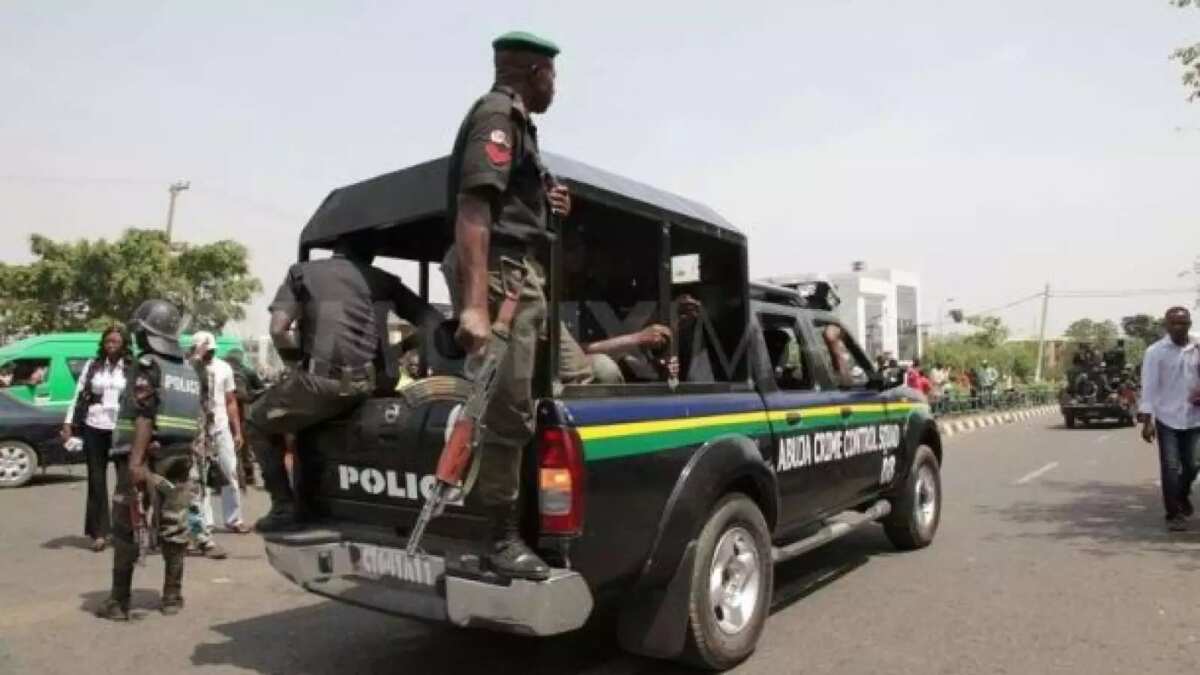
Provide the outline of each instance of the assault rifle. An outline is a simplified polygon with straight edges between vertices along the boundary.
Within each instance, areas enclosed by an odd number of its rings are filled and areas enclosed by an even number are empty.
[[[145,502],[148,495],[143,490],[134,488],[130,508],[135,541],[138,553],[137,561],[138,565],[144,565],[147,557],[155,542],[146,512]],[[148,473],[147,484],[153,491],[165,494],[176,487],[172,482],[154,473]]]
[[[446,503],[462,497],[468,488],[464,483],[464,477],[478,451],[478,446],[484,429],[482,420],[496,389],[498,370],[509,348],[511,326],[524,280],[524,267],[505,258],[501,258],[501,275],[505,295],[491,328],[492,335],[478,360],[480,364],[472,381],[471,393],[457,416],[451,418],[451,432],[439,457],[435,473],[436,480],[416,520],[406,545],[406,553],[412,557],[419,552],[419,544],[430,521],[443,512]]]

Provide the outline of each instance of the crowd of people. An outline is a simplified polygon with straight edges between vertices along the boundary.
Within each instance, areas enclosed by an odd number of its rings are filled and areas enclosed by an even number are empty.
[[[1001,394],[1014,388],[1016,379],[1010,374],[1003,374],[985,358],[977,366],[968,368],[955,368],[939,363],[926,367],[918,357],[908,366],[902,365],[888,355],[884,354],[877,357],[876,368],[892,381],[903,382],[907,387],[923,392],[935,408],[945,401],[956,398],[972,399],[985,406],[995,403]]]
[[[211,504],[211,491],[220,491],[224,529],[230,533],[245,534],[251,530],[243,518],[242,494],[255,480],[253,454],[244,439],[244,418],[246,407],[262,392],[264,385],[257,372],[245,365],[242,350],[232,350],[222,359],[216,357],[216,338],[210,333],[202,331],[194,335],[190,357],[200,364],[208,380],[205,384],[210,398],[211,418],[205,431],[208,451],[196,467],[196,486],[189,508],[193,521],[189,528],[192,549],[213,559],[223,559],[227,554],[212,538],[216,525]],[[102,332],[96,355],[83,366],[72,403],[67,411],[61,435],[67,445],[84,453],[87,470],[87,495],[83,530],[94,551],[104,551],[112,542],[108,484],[108,468],[121,401],[129,384],[134,360],[131,339],[124,326],[113,325]]]

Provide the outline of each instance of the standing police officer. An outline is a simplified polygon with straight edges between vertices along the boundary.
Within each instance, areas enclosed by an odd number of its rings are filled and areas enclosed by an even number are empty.
[[[146,523],[134,523],[132,510],[140,497],[137,490],[148,486],[158,494],[158,536],[165,565],[161,610],[166,616],[178,613],[183,608],[182,583],[188,531],[187,514],[191,490],[189,479],[195,443],[200,439],[204,421],[204,384],[192,365],[185,362],[178,338],[183,319],[177,308],[163,300],[147,300],[134,312],[129,329],[141,353],[136,362],[119,410],[112,451],[117,479],[112,508],[114,564],[111,594],[99,616],[115,620],[128,620],[133,567],[140,553],[133,529]]]
[[[439,312],[406,287],[398,277],[372,266],[374,255],[369,232],[346,235],[336,244],[334,257],[295,264],[290,268],[271,305],[270,335],[278,352],[293,367],[252,405],[247,416],[247,440],[258,454],[264,482],[271,499],[270,512],[255,525],[262,532],[294,530],[299,526],[294,498],[283,459],[285,434],[292,434],[347,411],[364,401],[377,387],[377,376],[384,375],[393,388],[399,369],[388,347],[387,318],[388,310],[422,328],[442,320]]]
[[[556,72],[553,58],[560,52],[556,44],[525,32],[512,32],[494,40],[495,86],[472,106],[458,131],[449,165],[447,206],[456,241],[442,264],[459,319],[458,340],[470,352],[481,350],[491,335],[490,313],[498,309],[506,284],[520,284],[519,303],[512,321],[509,351],[499,370],[497,390],[484,419],[485,428],[478,487],[482,501],[493,509],[492,549],[489,559],[494,571],[512,577],[545,579],[550,568],[524,544],[519,533],[519,473],[522,451],[533,434],[532,379],[537,341],[544,328],[546,313],[545,274],[536,249],[544,239],[550,211],[565,217],[570,211],[570,197],[565,187],[555,184],[542,163],[532,114],[545,113],[554,98]],[[502,258],[516,263],[521,272],[505,280],[500,272]]]

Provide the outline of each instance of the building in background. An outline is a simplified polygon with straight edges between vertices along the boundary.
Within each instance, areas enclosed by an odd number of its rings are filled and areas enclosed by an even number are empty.
[[[920,280],[916,274],[896,269],[869,270],[865,264],[857,260],[851,267],[851,271],[842,273],[782,275],[763,279],[768,283],[781,286],[794,286],[813,281],[826,281],[833,286],[842,303],[834,310],[839,319],[855,336],[869,357],[887,353],[901,361],[911,361],[921,356],[922,350],[919,320],[921,308]]]

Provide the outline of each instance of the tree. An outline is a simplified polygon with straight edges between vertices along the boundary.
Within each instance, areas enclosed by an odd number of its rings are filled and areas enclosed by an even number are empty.
[[[1121,324],[1124,334],[1130,338],[1139,339],[1146,345],[1151,344],[1159,339],[1164,333],[1163,320],[1147,314],[1136,314],[1121,318]]]
[[[1003,343],[1009,335],[1008,329],[1000,318],[993,316],[981,316],[967,317],[967,323],[981,330],[967,337],[966,340],[970,343],[986,349],[994,349]]]
[[[247,249],[234,241],[222,241],[206,245],[170,244],[161,231],[129,229],[113,243],[102,239],[59,242],[35,234],[31,239],[31,251],[37,259],[28,265],[0,265],[0,337],[6,338],[35,333],[96,329],[113,322],[124,322],[142,301],[157,296],[174,302],[193,317],[192,328],[219,331],[228,321],[244,318],[244,306],[261,287],[260,282],[249,274]]]
[[[1087,343],[1100,350],[1111,348],[1115,343],[1119,333],[1116,323],[1111,320],[1105,320],[1099,322],[1084,318],[1072,322],[1063,334],[1076,343]]]
[[[1187,100],[1194,101],[1200,98],[1200,41],[1189,46],[1178,48],[1172,53],[1171,58],[1180,62],[1184,69],[1182,80],[1184,86],[1191,90]],[[1181,8],[1191,7],[1200,9],[1200,0],[1168,0],[1175,6]]]

